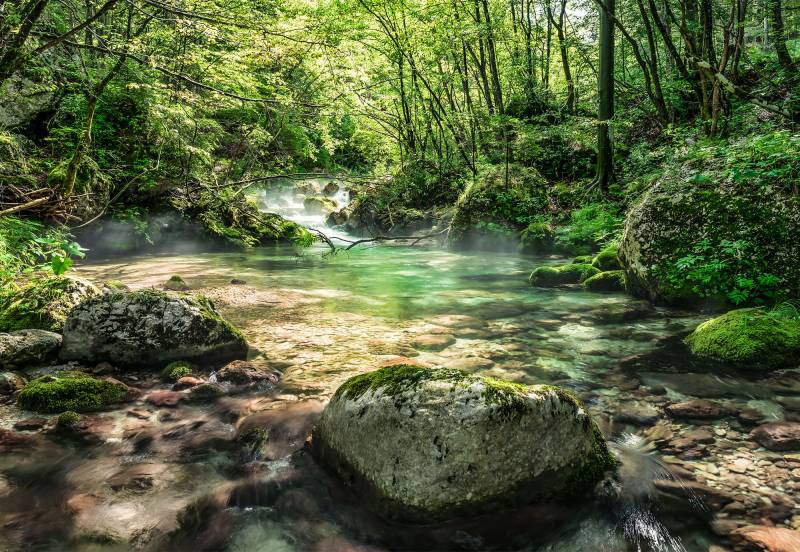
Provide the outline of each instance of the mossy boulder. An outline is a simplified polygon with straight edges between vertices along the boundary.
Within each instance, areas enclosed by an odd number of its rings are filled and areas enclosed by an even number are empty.
[[[7,332],[26,329],[39,329],[60,332],[69,312],[80,302],[101,293],[99,289],[87,281],[71,277],[53,276],[33,278],[18,288],[4,291],[0,297],[0,331]]]
[[[98,379],[77,371],[64,371],[54,375],[42,376],[31,381],[24,386],[18,396],[18,404],[22,409],[44,413],[55,413],[68,411],[81,412],[96,411],[114,403],[122,402],[127,398],[128,390],[127,386],[114,380]]]
[[[326,197],[318,196],[312,196],[304,199],[303,205],[305,210],[310,214],[327,215],[337,210],[336,202]]]
[[[625,274],[622,270],[599,272],[582,283],[587,291],[598,292],[624,292],[626,289],[626,283]]]
[[[349,379],[336,391],[313,432],[312,452],[321,464],[348,481],[353,481],[367,500],[384,515],[404,519],[430,521],[480,513],[502,507],[560,499],[587,492],[615,462],[594,422],[575,398],[559,388],[541,385],[529,386],[476,376],[445,368],[431,369],[410,365],[395,365]]]
[[[789,366],[800,366],[800,320],[772,315],[762,309],[738,309],[712,319],[698,326],[685,340],[692,354],[741,367],[766,370]]]
[[[504,166],[493,167],[477,181],[468,185],[457,200],[448,236],[452,246],[460,248],[499,249],[514,249],[518,247],[522,231],[532,223],[540,221],[548,206],[548,184],[536,170],[512,165],[509,169],[507,179]]]
[[[591,261],[591,265],[602,271],[609,271],[620,270],[623,268],[618,257],[618,246],[609,246],[600,251]]]
[[[743,144],[719,149],[719,157],[710,157],[716,150],[707,148],[699,158],[668,167],[633,206],[628,213],[619,252],[631,294],[654,302],[691,307],[704,307],[709,298],[716,307],[720,291],[723,298],[734,291],[739,281],[750,281],[762,286],[773,296],[799,297],[800,291],[800,197],[791,193],[787,175],[798,174],[796,158],[794,168],[783,165],[769,171],[758,168],[748,172],[729,165],[741,147],[741,159],[751,159],[760,151]],[[752,286],[748,286],[748,295],[736,298],[738,302],[758,296]]]
[[[71,312],[64,326],[64,336],[61,359],[88,362],[109,362],[121,367],[144,367],[159,370],[172,361],[180,360],[205,364],[225,363],[232,360],[245,358],[248,348],[245,337],[218,313],[209,299],[203,296],[194,296],[151,290],[110,294],[92,298],[82,303]]]
[[[571,264],[537,267],[531,274],[529,278],[529,282],[532,286],[541,287],[554,287],[562,285],[583,283],[586,279],[600,273],[598,269],[589,264],[584,264],[575,263]]]

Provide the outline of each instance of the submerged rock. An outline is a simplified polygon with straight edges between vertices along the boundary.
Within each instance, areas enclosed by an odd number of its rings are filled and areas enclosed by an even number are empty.
[[[28,329],[39,329],[60,332],[69,312],[84,299],[98,295],[102,292],[92,284],[84,280],[70,277],[55,276],[47,278],[33,278],[13,293],[0,297],[0,331],[9,332]]]
[[[678,419],[705,419],[709,420],[722,418],[733,414],[732,410],[721,404],[716,402],[699,399],[676,403],[668,406],[664,409],[670,417]]]
[[[8,333],[0,333],[0,368],[11,368],[22,367],[33,364],[39,364],[55,359],[62,342],[62,337],[58,334],[46,330],[26,329]]]
[[[685,340],[691,352],[698,356],[735,365],[740,367],[766,370],[800,364],[800,321],[794,319],[771,316],[762,309],[737,309],[701,324]]]
[[[99,410],[110,404],[124,401],[128,395],[128,387],[115,380],[94,378],[82,372],[74,371],[64,371],[51,376],[43,376],[35,379],[26,384],[20,392],[18,398],[18,404],[22,409],[44,413],[54,413],[70,411],[83,412]]]
[[[389,516],[431,521],[461,515],[470,515],[500,507],[564,497],[589,490],[615,462],[595,424],[574,397],[552,386],[526,386],[467,374],[451,369],[430,369],[399,364],[349,379],[335,393],[314,430],[312,450],[318,460],[348,481],[353,480],[373,498],[378,509]]]
[[[279,378],[277,374],[268,370],[262,368],[249,361],[237,360],[228,364],[215,373],[217,381],[230,383],[236,385],[244,385],[267,381],[275,384]]]
[[[61,353],[63,359],[90,362],[108,361],[123,367],[144,367],[159,368],[172,361],[183,360],[207,364],[245,358],[248,348],[246,340],[242,334],[218,314],[210,300],[202,296],[174,295],[152,290],[106,295],[86,301],[72,311],[64,327],[64,341]]]
[[[800,450],[800,422],[792,422],[780,421],[778,422],[772,422],[761,425],[751,432],[751,437],[762,446],[772,451],[781,451]]]

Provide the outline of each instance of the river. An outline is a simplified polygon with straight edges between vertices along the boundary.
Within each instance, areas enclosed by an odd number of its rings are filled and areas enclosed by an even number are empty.
[[[756,466],[770,456],[747,446],[745,421],[733,418],[692,423],[665,416],[664,405],[690,399],[711,399],[763,419],[782,419],[786,414],[773,395],[800,391],[777,376],[758,377],[714,372],[688,361],[676,340],[705,318],[696,314],[652,307],[622,294],[591,294],[579,288],[540,289],[528,286],[527,276],[534,267],[564,259],[489,252],[458,252],[437,248],[379,245],[331,255],[321,244],[303,252],[284,246],[220,253],[163,254],[86,262],[77,273],[94,281],[119,280],[134,289],[162,286],[171,275],[180,274],[193,290],[209,295],[224,315],[246,333],[256,361],[283,372],[275,388],[208,404],[164,408],[136,403],[98,416],[100,440],[78,446],[47,442],[36,455],[5,455],[0,460],[0,494],[8,488],[0,508],[7,542],[44,550],[127,550],[134,544],[145,549],[223,549],[239,551],[523,550],[538,551],[705,551],[717,539],[708,522],[719,509],[713,491],[739,487],[739,493],[759,498],[756,481],[769,488],[769,471],[753,469],[751,489],[742,489],[728,465],[745,456]],[[621,486],[613,502],[527,508],[478,519],[424,527],[401,526],[378,519],[302,454],[303,442],[325,401],[345,378],[374,369],[398,356],[524,383],[552,383],[572,390],[582,399],[610,438],[622,462]],[[264,457],[233,457],[225,445],[249,416],[271,425],[269,452]],[[150,435],[155,445],[139,448],[131,444],[140,435]],[[169,386],[138,374],[142,388]],[[198,523],[187,523],[185,511],[190,503],[215,505],[190,508]],[[0,418],[10,423],[20,415],[5,407]],[[789,489],[775,487],[769,492],[793,497]],[[185,529],[174,534],[180,515]],[[692,431],[710,434],[692,440]],[[135,482],[114,486],[110,481]],[[668,482],[656,487],[656,477]]]

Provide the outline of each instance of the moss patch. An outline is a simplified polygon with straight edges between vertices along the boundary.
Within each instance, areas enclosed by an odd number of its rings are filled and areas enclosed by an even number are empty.
[[[686,338],[686,342],[693,354],[703,357],[744,366],[770,369],[799,363],[800,356],[800,320],[773,316],[761,309],[738,309],[708,321],[699,326]]]
[[[24,386],[18,397],[18,403],[21,408],[32,411],[46,413],[52,413],[69,411],[82,412],[98,410],[110,404],[124,400],[127,395],[127,387],[121,383],[105,380],[97,379],[81,372],[67,371],[51,376],[44,376],[33,380]]]
[[[192,366],[190,363],[183,361],[175,361],[170,363],[162,370],[161,375],[162,379],[169,381],[176,381],[185,376],[191,375],[193,370]]]
[[[0,331],[9,332],[24,329],[41,329],[60,332],[70,310],[85,298],[100,294],[99,290],[87,282],[71,278],[54,276],[50,277],[33,278],[21,287],[5,290],[0,297]]]
[[[178,275],[172,275],[169,279],[164,285],[164,290],[175,291],[185,291],[189,289],[188,284],[184,281],[182,277]]]
[[[591,277],[584,281],[584,286],[588,291],[597,292],[624,292],[626,288],[626,282],[624,272],[620,270],[615,271],[601,272]]]
[[[614,245],[605,248],[596,255],[591,262],[592,265],[601,271],[611,271],[620,270],[623,268],[618,257],[618,247]]]
[[[529,278],[529,282],[532,286],[541,287],[553,287],[562,285],[582,283],[587,279],[599,273],[599,270],[589,264],[582,264],[575,263],[566,265],[546,266],[536,268],[531,274]]]

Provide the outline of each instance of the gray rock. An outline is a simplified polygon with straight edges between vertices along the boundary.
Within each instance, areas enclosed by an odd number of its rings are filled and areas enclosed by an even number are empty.
[[[96,363],[106,361],[122,367],[150,367],[159,369],[171,361],[182,360],[208,364],[245,358],[248,347],[243,335],[219,315],[210,301],[206,297],[172,294],[151,290],[126,293],[118,293],[96,297],[82,303],[71,312],[64,326],[64,339],[61,354],[62,359]]]
[[[0,91],[3,101],[0,105],[0,127],[11,128],[23,126],[31,121],[40,113],[50,108],[54,101],[57,87],[53,84],[36,83],[24,77],[14,76],[4,82]]]
[[[576,399],[552,386],[524,386],[465,374],[455,370],[398,365],[351,378],[340,387],[324,411],[314,431],[312,451],[323,466],[356,483],[379,511],[392,517],[429,520],[471,515],[490,509],[557,498],[590,489],[614,463],[599,430]]]
[[[62,337],[58,334],[46,330],[26,329],[8,333],[0,333],[0,368],[15,368],[35,364],[41,364],[55,359],[62,342]]]

